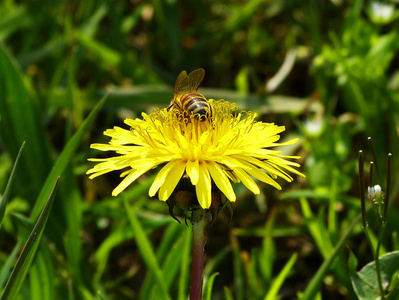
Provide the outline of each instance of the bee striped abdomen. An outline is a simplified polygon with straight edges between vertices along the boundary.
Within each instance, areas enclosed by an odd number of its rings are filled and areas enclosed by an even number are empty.
[[[195,93],[186,93],[181,96],[180,101],[182,105],[184,110],[193,113],[191,114],[195,114],[199,115],[201,120],[209,116],[210,112],[210,106],[208,101],[201,94]]]

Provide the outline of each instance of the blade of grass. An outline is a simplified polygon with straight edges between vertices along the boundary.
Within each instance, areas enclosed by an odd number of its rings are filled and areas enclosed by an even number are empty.
[[[306,223],[311,234],[317,245],[319,250],[324,258],[328,258],[332,251],[333,247],[326,228],[325,227],[324,223],[314,216],[312,212],[308,202],[306,198],[302,197],[299,199],[304,218],[305,216]]]
[[[12,300],[16,298],[21,287],[28,272],[32,262],[34,258],[38,247],[53,204],[58,184],[59,176],[56,182],[44,207],[31,233],[19,258],[8,281],[4,290],[3,294],[0,299],[3,300]]]
[[[6,205],[8,201],[11,190],[12,185],[14,181],[16,172],[15,172],[23,149],[25,144],[25,142],[23,142],[20,149],[14,164],[4,193],[3,196],[0,201],[0,230],[2,225],[2,224],[5,213],[6,207]]]
[[[136,235],[136,242],[142,256],[149,270],[153,272],[157,283],[160,289],[160,292],[163,298],[168,300],[171,299],[168,293],[164,279],[164,275],[161,270],[159,266],[155,255],[151,245],[135,213],[131,208],[126,198],[123,197],[124,206],[128,215],[128,218],[133,230]]]
[[[162,267],[162,270],[164,274],[169,274],[165,277],[165,281],[167,288],[170,288],[175,280],[174,280],[180,266],[182,258],[182,252],[181,250],[184,246],[184,244],[186,240],[186,234],[182,233],[177,241],[173,242],[172,246],[169,250],[169,252]],[[181,226],[180,224],[177,226]]]
[[[9,276],[14,265],[15,258],[16,258],[20,251],[20,248],[22,243],[19,241],[16,245],[11,253],[7,258],[6,262],[3,265],[0,272],[0,290],[3,290],[4,285],[9,277]]]
[[[170,289],[173,283],[177,281],[175,280],[183,258],[182,253],[182,249],[186,240],[186,235],[181,233],[177,241],[173,241],[173,243],[171,246],[163,264],[162,269],[163,274],[167,274],[164,279],[165,283],[167,289]],[[152,285],[153,289],[157,286]],[[154,299],[152,298],[142,298],[145,299]],[[182,227],[180,224],[176,226]],[[154,298],[158,299],[159,297]]]
[[[10,14],[6,16],[3,15],[3,16],[0,22],[0,41],[3,41],[14,32],[23,27],[25,27],[31,24],[32,23],[32,19],[27,8],[27,5],[18,5],[18,8],[16,9]]]
[[[185,242],[183,246],[182,253],[182,259],[180,275],[179,279],[178,292],[178,298],[179,300],[183,300],[187,298],[188,285],[189,281],[190,260],[190,256],[192,243],[192,231],[190,227],[189,227],[187,228],[186,229],[186,233]]]
[[[22,171],[18,170],[16,176],[18,181],[24,183],[24,187],[25,197],[33,203],[34,199],[31,195],[37,195],[37,191],[43,186],[43,183],[52,165],[52,155],[47,137],[46,137],[37,108],[24,83],[22,75],[17,64],[9,53],[5,50],[4,46],[0,44],[0,95],[1,93],[0,102],[1,126],[2,141],[10,154],[14,159],[23,141],[26,141],[29,148],[29,152],[21,157],[20,162]],[[44,200],[39,207],[43,207]],[[50,188],[47,194],[49,194]]]
[[[209,279],[207,283],[206,292],[206,298],[204,299],[208,300],[211,300],[213,285],[215,279],[218,274],[219,276],[219,273],[217,272],[213,274],[212,274]]]
[[[261,277],[262,275],[263,282],[269,286],[271,282],[273,270],[273,265],[275,260],[276,254],[276,249],[272,235],[275,222],[276,214],[276,209],[272,208],[270,212],[269,217],[265,225],[264,236],[263,235],[262,247],[260,255],[260,266],[259,264],[260,272]]]
[[[326,274],[334,260],[337,255],[344,245],[344,244],[355,227],[361,218],[360,214],[353,222],[341,238],[333,250],[330,256],[325,260],[316,273],[307,287],[300,299],[303,300],[310,300],[315,299],[316,295],[318,292]]]
[[[33,263],[29,271],[30,291],[30,300],[51,300],[55,299],[55,290],[54,279],[55,277],[53,265],[51,257],[49,250],[45,244],[41,243]]]
[[[230,237],[233,253],[234,278],[234,281],[236,289],[236,299],[241,300],[245,299],[244,298],[245,292],[245,287],[243,267],[241,259],[239,243],[238,242],[237,237],[232,234],[231,233]]]
[[[40,212],[40,207],[42,207],[45,200],[45,195],[48,194],[51,189],[51,182],[53,182],[56,177],[61,175],[64,171],[70,162],[83,137],[87,132],[104,103],[106,99],[107,95],[105,95],[97,104],[93,109],[89,115],[85,120],[82,125],[79,129],[69,141],[55,163],[50,173],[47,177],[46,181],[41,190],[34,207],[31,213],[31,220],[37,218]]]
[[[166,266],[167,262],[164,258],[170,256],[171,252],[182,236],[182,226],[176,222],[172,222],[164,232],[162,240],[157,249],[156,253],[156,257],[158,262],[163,265],[162,269],[165,269],[165,264]],[[150,299],[149,296],[152,290],[153,290],[154,278],[153,274],[148,273],[145,280],[141,287],[139,299]],[[176,263],[180,260],[178,256]],[[170,277],[170,273],[168,270],[168,277]]]
[[[290,272],[296,261],[298,255],[296,253],[291,256],[291,257],[274,281],[264,299],[269,300],[278,299],[278,292],[280,289],[285,280],[288,276]]]
[[[234,300],[234,298],[231,291],[228,289],[229,288],[225,286],[224,289],[225,295],[225,299],[228,300]]]

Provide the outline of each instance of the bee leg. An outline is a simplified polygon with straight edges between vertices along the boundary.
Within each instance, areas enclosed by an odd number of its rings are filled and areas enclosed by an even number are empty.
[[[170,110],[173,106],[175,103],[175,101],[170,102],[172,103],[167,107],[167,110]]]
[[[182,109],[181,105],[175,100],[172,100],[171,104],[167,107],[167,110],[169,110],[175,105],[179,107],[181,109]]]

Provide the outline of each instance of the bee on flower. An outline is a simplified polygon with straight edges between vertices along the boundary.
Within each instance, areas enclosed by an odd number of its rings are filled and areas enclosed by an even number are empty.
[[[180,109],[184,113],[186,118],[191,118],[192,114],[196,118],[201,121],[205,120],[211,116],[211,112],[210,105],[207,99],[201,94],[197,92],[197,90],[203,79],[205,75],[205,70],[201,68],[196,70],[195,70],[188,75],[186,71],[182,71],[177,78],[175,84],[174,89],[173,98],[170,105],[168,106],[168,110],[174,107]]]

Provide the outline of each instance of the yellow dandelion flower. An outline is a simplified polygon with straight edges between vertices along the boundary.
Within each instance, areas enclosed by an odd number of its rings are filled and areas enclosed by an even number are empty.
[[[256,114],[249,112],[237,113],[235,105],[223,100],[216,101],[210,100],[212,116],[204,121],[200,121],[192,116],[190,120],[177,109],[168,110],[166,109],[156,110],[149,115],[142,113],[143,119],[126,119],[125,123],[130,126],[130,130],[117,127],[106,130],[104,134],[111,137],[109,144],[92,144],[91,148],[103,151],[114,151],[119,155],[110,158],[94,159],[88,159],[99,163],[87,172],[91,179],[106,173],[117,170],[126,170],[120,175],[124,178],[111,194],[115,197],[142,175],[152,169],[162,166],[149,190],[149,197],[158,194],[160,201],[166,201],[172,194],[180,180],[184,177],[188,177],[195,190],[197,199],[201,207],[205,209],[209,208],[211,204],[212,182],[224,194],[229,201],[234,202],[236,198],[231,182],[241,182],[251,191],[255,194],[259,194],[260,190],[254,179],[270,184],[276,188],[281,189],[280,185],[274,179],[280,177],[290,182],[294,179],[287,172],[305,176],[295,169],[300,164],[287,160],[300,158],[296,156],[284,156],[280,152],[271,148],[296,143],[297,138],[285,143],[278,143],[280,133],[285,130],[284,126],[278,126],[274,124],[255,121]]]

